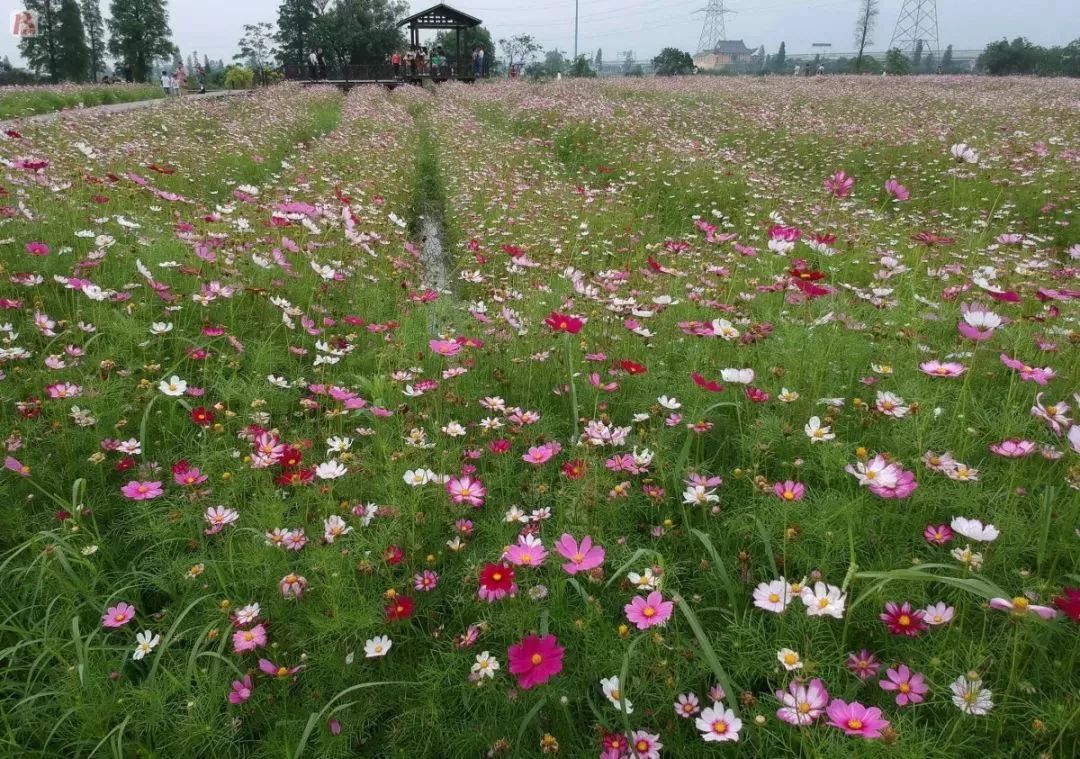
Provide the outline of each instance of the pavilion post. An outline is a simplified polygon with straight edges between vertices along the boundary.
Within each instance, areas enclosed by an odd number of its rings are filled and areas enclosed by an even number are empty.
[[[456,78],[460,79],[463,75],[462,67],[461,46],[461,34],[462,30],[460,26],[456,28],[456,44],[455,65],[458,70],[455,74]]]

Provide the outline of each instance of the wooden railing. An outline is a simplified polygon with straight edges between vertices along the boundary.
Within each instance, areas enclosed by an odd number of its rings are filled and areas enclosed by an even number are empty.
[[[396,67],[389,63],[358,65],[335,66],[328,63],[323,66],[312,65],[300,66],[293,64],[283,66],[284,77],[288,80],[343,82],[407,80],[429,78],[437,81],[446,80],[473,80],[486,77],[486,72],[477,73],[474,69],[474,63],[471,58],[463,58],[455,61],[449,59],[445,65],[436,67],[426,60],[422,67],[404,62]]]

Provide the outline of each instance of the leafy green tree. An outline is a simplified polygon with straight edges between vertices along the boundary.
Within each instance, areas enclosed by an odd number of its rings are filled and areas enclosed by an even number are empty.
[[[36,36],[22,38],[19,44],[21,54],[31,69],[38,74],[45,72],[52,83],[59,82],[60,74],[57,45],[58,23],[57,16],[59,5],[58,0],[23,0],[24,9],[38,13],[38,32]]]
[[[154,60],[171,57],[174,47],[170,39],[171,33],[168,23],[168,13],[165,7],[165,0],[111,0],[110,10],[111,16],[107,23],[110,34],[108,45],[109,52],[131,66],[134,79],[140,82],[147,81]]]
[[[885,61],[885,69],[886,73],[896,75],[904,75],[910,73],[911,69],[911,63],[901,50],[897,48],[893,48],[888,51]]]
[[[247,24],[243,26],[244,35],[238,43],[239,52],[233,56],[234,60],[242,62],[257,76],[261,84],[266,84],[266,71],[271,61],[278,55],[278,51],[273,45],[273,26],[267,22],[260,22],[255,24]]]
[[[105,31],[104,22],[101,14],[99,0],[82,0],[82,22],[85,30],[89,59],[89,68],[90,78],[96,83],[99,73],[105,70]]]
[[[65,80],[79,82],[87,79],[90,57],[80,11],[77,0],[61,0],[56,16],[57,28],[56,50],[59,77]]]
[[[535,60],[536,55],[544,49],[530,34],[519,34],[508,38],[499,39],[498,43],[509,65],[521,65]]]
[[[314,35],[316,23],[321,11],[316,5],[315,0],[283,0],[278,11],[277,29],[275,35],[281,62],[302,67],[306,66],[310,52],[314,49]]]
[[[579,55],[570,65],[566,71],[568,76],[576,78],[589,78],[596,77],[597,73],[590,65],[588,58],[584,55]]]
[[[669,76],[691,74],[694,70],[694,63],[690,54],[672,47],[665,47],[652,61],[657,76]]]
[[[598,72],[600,70],[603,64],[603,60],[602,49],[598,48],[595,55],[593,63],[594,67]]]
[[[495,44],[489,31],[483,25],[462,30],[461,35],[461,56],[471,66],[471,55],[474,48],[478,45],[484,49],[485,62],[489,69],[494,61],[495,51]],[[438,32],[436,36],[434,45],[442,47],[448,58],[455,55],[457,43],[457,33],[452,30]]]
[[[396,21],[407,13],[408,5],[402,0],[339,0],[335,5],[322,13],[316,20],[314,37],[315,47],[322,50],[328,61],[338,65],[382,63],[389,54],[405,45],[401,30],[396,27]]]

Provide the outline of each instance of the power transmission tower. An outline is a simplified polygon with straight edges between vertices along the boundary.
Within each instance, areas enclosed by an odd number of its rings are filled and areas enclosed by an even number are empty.
[[[716,46],[718,42],[726,39],[725,15],[735,12],[725,9],[724,0],[709,0],[707,8],[700,9],[694,13],[705,13],[705,18],[698,46],[698,52],[712,51]]]
[[[904,0],[903,5],[889,47],[891,49],[896,48],[913,58],[921,40],[923,47],[922,53],[932,53],[936,59],[939,51],[937,4],[936,0]]]

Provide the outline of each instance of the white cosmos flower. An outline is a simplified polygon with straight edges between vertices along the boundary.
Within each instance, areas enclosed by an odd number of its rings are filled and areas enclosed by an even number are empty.
[[[482,651],[476,655],[475,662],[471,667],[471,671],[474,679],[479,680],[487,678],[493,678],[495,674],[500,668],[498,660],[487,651]]]
[[[431,482],[431,478],[427,470],[421,469],[409,470],[403,475],[403,479],[406,484],[415,487],[425,485]]]
[[[991,524],[984,525],[980,520],[961,517],[954,517],[951,522],[950,525],[954,531],[974,541],[987,542],[991,542],[997,539],[1000,534],[998,528]]]
[[[602,678],[600,681],[604,694],[615,707],[621,711],[625,705],[625,714],[633,714],[632,703],[621,694],[619,677],[616,675],[609,678]]]
[[[152,335],[163,335],[172,331],[173,327],[173,323],[163,322],[153,322],[149,330]]]
[[[660,406],[669,410],[677,410],[681,408],[682,404],[676,398],[663,395],[656,399]]]
[[[379,658],[385,656],[393,644],[391,639],[387,636],[377,636],[366,641],[364,648],[366,658]]]
[[[813,589],[806,587],[801,590],[800,598],[806,607],[807,616],[830,616],[842,620],[846,601],[846,596],[839,587],[821,582],[816,582]]]
[[[799,653],[789,648],[782,648],[777,653],[777,659],[787,671],[794,671],[803,668],[803,662]]]
[[[721,378],[726,382],[736,384],[748,384],[754,381],[755,373],[752,368],[737,369],[733,368],[726,368],[721,370]]]
[[[162,380],[159,384],[159,391],[168,396],[175,397],[183,396],[187,389],[187,383],[176,375],[174,375],[167,380]]]
[[[353,443],[353,439],[349,437],[334,436],[327,439],[326,444],[329,453],[342,453],[350,450]]]
[[[339,478],[347,474],[347,468],[337,460],[333,461],[320,463],[316,468],[315,474],[319,479],[330,480]]]
[[[137,645],[131,657],[135,660],[140,660],[153,651],[160,641],[160,635],[156,635],[151,631],[146,630],[137,634]]]
[[[824,442],[835,438],[835,434],[831,432],[831,427],[826,425],[822,425],[819,417],[813,415],[804,428],[805,433],[812,443]]]

